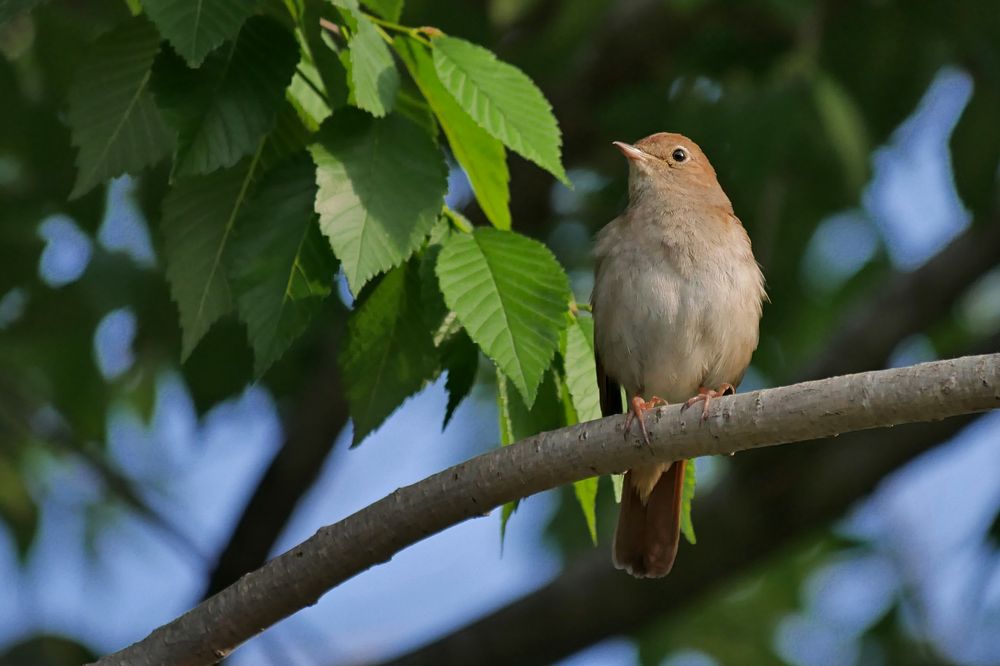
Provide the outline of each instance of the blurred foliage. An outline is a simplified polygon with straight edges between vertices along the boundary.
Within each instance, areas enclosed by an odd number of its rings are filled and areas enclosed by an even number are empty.
[[[97,659],[97,655],[81,645],[63,637],[47,635],[39,635],[25,640],[10,647],[0,655],[0,666],[64,666],[70,664],[76,664],[89,663]]]
[[[872,170],[870,152],[889,141],[943,66],[959,67],[971,76],[975,90],[949,143],[956,187],[976,226],[996,221],[1000,122],[1000,11],[982,0],[847,2],[811,0],[585,0],[420,0],[367,2],[300,0],[218,3],[234,8],[204,41],[162,29],[186,11],[182,3],[147,2],[149,18],[133,17],[125,1],[0,0],[0,305],[0,516],[25,557],[38,525],[37,494],[30,482],[46,458],[101,451],[112,407],[124,405],[150,416],[158,374],[179,367],[199,413],[236,394],[258,375],[283,407],[310,381],[329,328],[349,316],[358,335],[348,341],[343,371],[371,379],[350,400],[371,407],[368,431],[442,368],[448,370],[449,414],[477,381],[493,388],[494,373],[475,372],[482,352],[509,372],[506,441],[592,416],[592,406],[564,362],[587,337],[559,342],[560,333],[587,328],[556,282],[541,304],[547,322],[532,356],[473,329],[466,335],[447,311],[465,308],[456,278],[443,298],[433,284],[438,254],[470,249],[462,218],[441,206],[445,153],[469,173],[476,200],[462,210],[477,226],[492,223],[547,242],[562,264],[549,265],[536,241],[514,237],[537,254],[540,275],[560,282],[564,269],[578,301],[588,296],[589,237],[623,208],[626,171],[609,144],[666,129],[691,135],[704,147],[748,230],[771,294],[753,367],[763,383],[785,382],[815,353],[848,309],[894,273],[883,241],[861,268],[830,289],[803,259],[819,225],[837,211],[859,210]],[[152,265],[101,244],[100,231],[111,206],[105,187],[78,181],[72,123],[80,117],[80,99],[107,92],[80,79],[81,71],[108,75],[93,44],[106,44],[124,26],[134,29],[153,68],[123,82],[162,117],[148,122],[181,131],[183,164],[161,162],[138,175],[131,198],[149,225],[155,259]],[[329,205],[316,207],[358,303],[350,315],[334,295],[317,305],[333,282],[330,251],[311,264],[329,277],[323,285],[308,271],[298,284],[311,299],[289,314],[273,277],[299,264],[298,246],[282,246],[280,261],[220,273],[223,253],[205,252],[184,225],[199,223],[199,192],[238,217],[238,207],[263,199],[279,218],[310,185],[293,167],[307,142],[331,175],[353,174],[373,154],[386,174],[348,192],[337,179],[316,184]],[[665,638],[684,632],[708,645],[743,627],[764,660],[774,619],[794,606],[799,582],[832,546],[824,536],[773,563],[742,602],[711,600],[690,621],[646,632],[642,652],[651,661],[667,652]],[[562,133],[562,162],[554,129],[546,125],[538,144],[524,145],[457,93],[471,79],[485,87],[511,70],[457,37],[485,46],[530,76],[551,104]],[[52,214],[68,215],[91,242],[92,254],[80,279],[58,287],[47,283],[38,266],[46,247],[38,225]],[[131,367],[116,377],[104,377],[95,358],[94,328],[110,310],[129,307],[138,320]],[[391,403],[373,404],[380,380],[363,361],[371,347],[414,349],[420,352],[401,365]],[[563,493],[553,535],[567,559],[591,546],[572,492]],[[946,311],[926,334],[938,353],[954,352],[990,332]],[[614,512],[609,483],[588,485],[585,497],[597,494],[596,533],[606,542]],[[453,40],[443,53],[429,48],[434,33],[393,30],[385,21],[440,28]],[[176,299],[191,304],[186,278],[196,282],[195,324],[182,335]],[[420,335],[380,339],[376,323],[386,320],[420,328]],[[506,160],[505,144],[560,177],[564,164],[576,187],[571,191],[519,156]],[[518,129],[548,118],[539,109],[502,109]],[[109,494],[130,506],[139,501],[95,461]],[[226,237],[231,220],[221,212],[195,230],[211,238]],[[217,165],[243,171],[231,179],[232,201],[219,201]],[[155,161],[168,147],[158,139],[127,160],[133,166]],[[387,136],[411,151],[370,153],[368,137]],[[173,255],[192,260],[181,279],[168,279]],[[382,242],[343,259],[371,229]],[[896,642],[899,624],[892,615],[875,629]],[[253,287],[267,291],[268,314],[253,310]],[[267,248],[243,237],[241,256],[267,255]],[[421,308],[394,306],[390,293],[420,299]],[[483,310],[473,308],[458,318],[471,330]],[[897,663],[918,663],[901,638]],[[274,184],[273,169],[283,162],[293,175]],[[478,275],[504,277],[494,269],[483,254]],[[543,107],[529,80],[516,89]],[[269,213],[250,217],[251,228],[265,230]],[[245,65],[233,72],[220,64],[230,55]],[[714,611],[739,620],[709,626]],[[283,59],[263,48],[276,40],[282,43]],[[337,24],[339,33],[319,30],[320,18]],[[453,68],[455,58],[473,63],[464,74]],[[168,44],[156,48],[151,22]],[[373,215],[352,218],[357,202]],[[875,230],[875,220],[861,208],[862,222]],[[15,289],[22,305],[7,315]],[[288,231],[309,239],[301,224]],[[382,33],[396,39],[390,52]]]

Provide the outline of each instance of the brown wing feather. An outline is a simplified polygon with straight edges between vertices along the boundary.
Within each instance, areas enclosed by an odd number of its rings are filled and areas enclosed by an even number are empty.
[[[599,353],[595,351],[595,360],[597,379],[602,415],[605,416],[622,413],[622,409],[621,392],[619,384],[609,377],[606,373]]]

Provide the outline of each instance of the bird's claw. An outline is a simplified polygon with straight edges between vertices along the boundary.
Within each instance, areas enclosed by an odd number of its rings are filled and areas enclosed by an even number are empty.
[[[735,388],[730,384],[726,383],[720,386],[718,390],[709,389],[704,387],[699,388],[698,394],[687,400],[682,407],[681,412],[699,402],[703,402],[703,407],[700,421],[704,422],[708,419],[709,408],[712,400],[717,397],[721,397],[726,395],[735,394]]]
[[[669,404],[665,400],[657,396],[652,396],[649,402],[638,396],[631,398],[631,406],[629,411],[626,416],[624,433],[627,439],[632,425],[636,420],[639,424],[643,439],[647,445],[651,444],[648,432],[644,422],[643,412],[650,410],[657,406]]]

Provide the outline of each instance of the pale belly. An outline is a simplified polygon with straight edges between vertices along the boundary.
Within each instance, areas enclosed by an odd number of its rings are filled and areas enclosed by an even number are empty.
[[[655,395],[675,404],[696,394],[700,387],[717,388],[725,383],[738,384],[757,344],[759,308],[746,297],[743,277],[717,270],[698,271],[694,276],[682,276],[666,262],[644,260],[643,253],[622,252],[607,258],[594,290],[595,343],[607,374],[624,387],[628,394],[649,398]]]

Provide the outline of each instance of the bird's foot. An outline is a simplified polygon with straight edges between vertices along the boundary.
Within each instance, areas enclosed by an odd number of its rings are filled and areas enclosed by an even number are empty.
[[[657,396],[652,396],[649,402],[638,396],[631,398],[631,407],[626,416],[624,436],[628,437],[633,422],[638,421],[644,441],[649,446],[650,440],[644,421],[643,412],[647,411],[659,406],[668,404],[665,400]]]
[[[703,406],[701,420],[703,422],[707,420],[711,402],[714,398],[728,395],[735,394],[735,387],[729,383],[725,383],[720,386],[718,390],[709,389],[705,387],[700,387],[697,395],[687,400],[682,407],[682,412],[698,402],[703,402]]]

